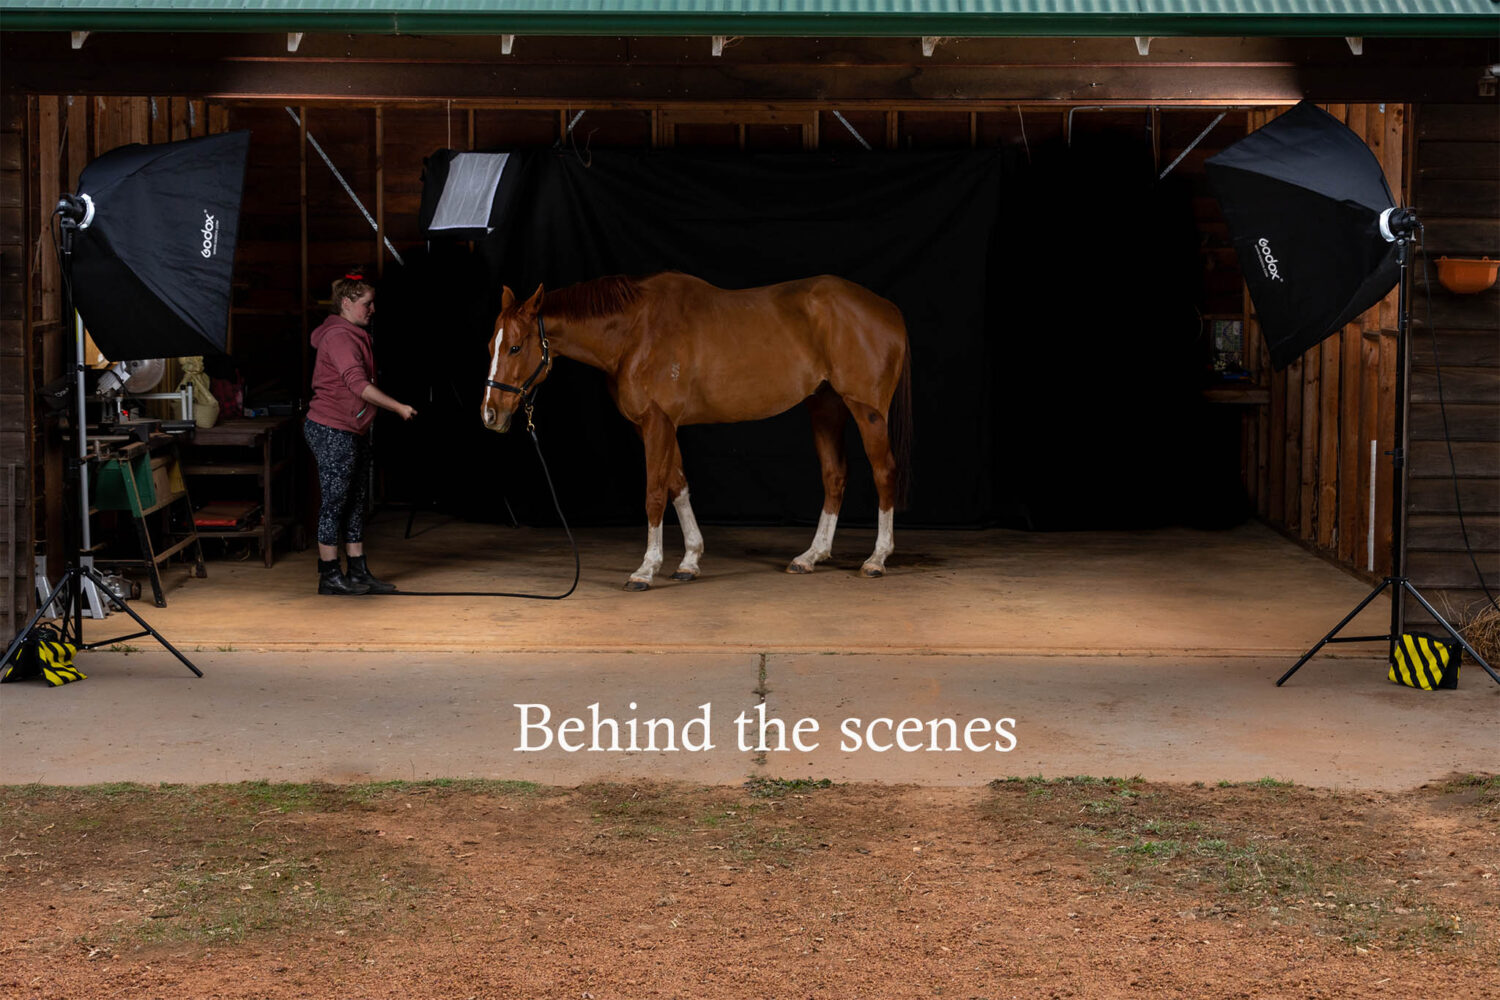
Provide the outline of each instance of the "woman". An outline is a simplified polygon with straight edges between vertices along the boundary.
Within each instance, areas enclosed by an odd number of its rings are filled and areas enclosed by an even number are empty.
[[[374,312],[374,287],[357,270],[332,283],[332,314],[310,335],[317,357],[312,380],[313,394],[303,432],[317,462],[321,497],[317,534],[319,561],[319,595],[351,595],[395,592],[395,586],[375,578],[368,570],[362,543],[370,456],[368,433],[378,406],[409,420],[416,414],[415,409],[390,397],[374,385],[375,366],[369,324]],[[348,573],[341,572],[337,549],[342,534],[348,558]]]

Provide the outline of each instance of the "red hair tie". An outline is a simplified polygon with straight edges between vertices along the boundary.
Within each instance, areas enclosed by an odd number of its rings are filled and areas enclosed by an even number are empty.
[[[357,273],[346,273],[343,277],[347,280],[362,282],[364,279],[364,274],[355,272]]]

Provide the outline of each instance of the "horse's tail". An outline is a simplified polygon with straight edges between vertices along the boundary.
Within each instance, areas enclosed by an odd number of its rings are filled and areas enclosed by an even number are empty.
[[[911,349],[909,340],[904,339],[904,355],[900,374],[887,417],[887,426],[892,452],[896,465],[896,507],[903,510],[908,506],[912,482],[911,454],[914,436],[913,411],[911,392]]]

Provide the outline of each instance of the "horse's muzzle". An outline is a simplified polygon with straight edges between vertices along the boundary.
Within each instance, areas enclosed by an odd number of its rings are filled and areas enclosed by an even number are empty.
[[[492,406],[487,405],[482,408],[482,419],[485,427],[491,430],[503,433],[508,431],[513,417],[513,410],[502,413]]]

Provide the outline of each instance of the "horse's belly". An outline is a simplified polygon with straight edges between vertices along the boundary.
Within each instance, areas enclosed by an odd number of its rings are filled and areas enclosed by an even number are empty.
[[[723,423],[763,419],[777,415],[799,404],[814,392],[825,377],[822,373],[808,373],[789,378],[784,372],[779,379],[748,373],[731,381],[703,382],[689,386],[678,424],[705,423]]]

